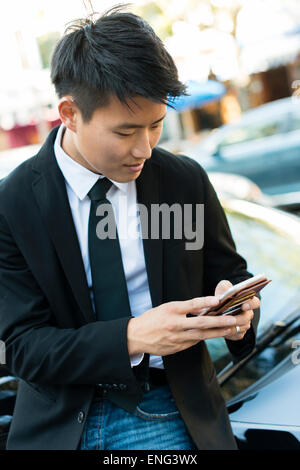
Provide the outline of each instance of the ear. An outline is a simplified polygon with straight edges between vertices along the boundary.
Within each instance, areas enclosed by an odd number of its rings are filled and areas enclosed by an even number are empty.
[[[58,106],[58,109],[60,117],[61,120],[68,129],[74,132],[76,132],[79,113],[79,110],[71,96],[65,96],[60,99]]]

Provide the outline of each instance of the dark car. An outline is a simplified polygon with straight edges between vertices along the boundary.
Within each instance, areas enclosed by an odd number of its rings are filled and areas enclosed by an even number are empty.
[[[224,125],[213,131],[197,144],[185,143],[180,147],[180,152],[194,158],[209,172],[219,172],[239,174],[245,176],[258,185],[263,192],[269,195],[300,191],[300,99],[295,97],[290,97],[271,102],[245,112],[237,121]]]
[[[264,272],[272,281],[261,293],[261,317],[258,329],[258,336],[256,348],[250,355],[238,363],[233,363],[224,340],[218,338],[206,342],[216,367],[223,394],[226,400],[234,433],[240,449],[300,449],[300,412],[299,401],[300,375],[300,219],[290,214],[243,200],[222,198],[222,204],[226,211],[229,223],[239,252],[247,258],[249,270],[254,274]]]
[[[285,193],[274,195],[268,195],[262,192],[257,185],[244,176],[228,173],[209,172],[209,177],[216,191],[221,198],[235,198],[247,200],[251,202],[255,202],[264,206],[283,210],[295,215],[300,215],[300,191]]]

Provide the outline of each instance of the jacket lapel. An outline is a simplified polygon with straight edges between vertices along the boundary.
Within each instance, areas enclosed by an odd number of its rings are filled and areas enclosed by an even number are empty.
[[[76,231],[68,199],[64,178],[57,164],[53,148],[58,128],[56,128],[49,135],[47,140],[34,160],[33,168],[37,175],[32,185],[33,191],[49,233],[56,250],[63,269],[72,289],[75,298],[82,312],[84,319],[89,322],[95,319],[92,307],[83,261]],[[146,225],[141,218],[146,268],[153,307],[162,304],[162,287],[163,243],[161,239],[151,239],[151,204],[160,204],[160,166],[149,159],[145,164],[140,176],[136,181],[138,203],[143,204],[147,210],[147,216]]]
[[[57,130],[56,129],[50,133],[46,142],[35,159],[33,167],[37,174],[36,178],[33,182],[32,187],[43,218],[48,229],[49,234],[53,242],[63,269],[72,289],[75,298],[82,312],[84,319],[89,322],[95,319],[92,307],[83,261],[74,223],[68,199],[64,178],[57,164],[53,148]]]
[[[163,244],[161,236],[157,239],[151,239],[151,204],[160,204],[160,166],[150,159],[146,162],[140,176],[136,179],[137,197],[138,203],[144,205],[147,210],[147,215],[146,220],[141,217],[141,226],[143,237],[143,243],[145,258],[146,268],[153,307],[160,305],[162,302],[162,297],[163,249]]]

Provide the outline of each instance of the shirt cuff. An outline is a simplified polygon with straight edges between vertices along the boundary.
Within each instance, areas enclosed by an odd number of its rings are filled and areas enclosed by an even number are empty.
[[[142,362],[144,355],[143,353],[139,354],[136,354],[130,355],[130,359],[131,367],[137,366],[138,365]]]

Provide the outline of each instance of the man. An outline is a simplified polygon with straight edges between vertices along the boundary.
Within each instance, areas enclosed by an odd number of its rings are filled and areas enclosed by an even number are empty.
[[[243,306],[243,312],[235,317],[196,316],[202,309],[219,303],[218,296],[231,285],[250,277],[244,259],[237,254],[224,213],[205,172],[195,161],[183,156],[175,156],[156,147],[161,134],[167,97],[176,97],[185,92],[173,61],[152,29],[140,17],[114,9],[94,22],[86,21],[76,26],[57,43],[52,59],[51,76],[59,97],[58,109],[63,125],[52,131],[38,154],[15,169],[0,185],[0,336],[6,346],[6,360],[11,373],[20,378],[15,408],[7,445],[9,449],[235,449],[236,445],[231,430],[225,404],[216,379],[215,371],[203,340],[223,336],[235,358],[241,357],[253,348],[258,317],[259,300],[255,298]],[[199,228],[197,206],[204,203],[204,244],[187,250],[187,243],[192,238],[185,232],[179,239],[175,233],[182,224],[175,216],[170,225],[170,237],[164,237],[159,226],[157,236],[146,236],[147,228],[157,229],[153,220],[152,207],[177,204],[181,208],[192,207],[191,218],[184,219],[191,229]],[[122,229],[130,217],[136,228],[134,237]],[[106,228],[116,236],[104,237]]]

